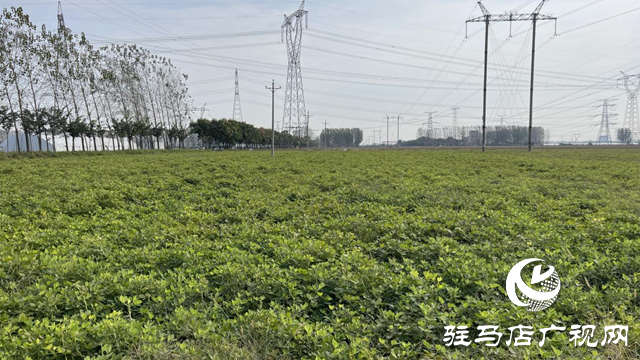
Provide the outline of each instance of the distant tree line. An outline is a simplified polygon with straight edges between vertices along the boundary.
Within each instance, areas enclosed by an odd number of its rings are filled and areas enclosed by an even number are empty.
[[[359,147],[362,142],[364,138],[362,129],[356,128],[336,128],[334,129],[326,129],[321,132],[319,139],[321,146],[334,147],[347,147],[345,148]]]
[[[526,126],[518,126],[515,125],[511,126],[502,126],[488,127],[486,134],[486,144],[496,146],[524,146],[528,145],[529,139],[529,128]],[[544,145],[547,139],[547,131],[542,127],[533,127],[532,132],[532,141],[533,145],[538,146]]]
[[[90,44],[84,34],[74,34],[67,27],[51,32],[43,25],[39,28],[31,22],[29,16],[19,7],[12,7],[0,13],[0,106],[0,125],[3,131],[14,131],[18,151],[32,151],[31,137],[36,135],[47,142],[46,150],[50,150],[48,143],[51,138],[55,149],[55,137],[63,137],[66,150],[75,150],[75,143],[78,139],[83,150],[105,150],[111,141],[111,149],[158,148],[182,147],[185,139],[189,134],[188,127],[192,104],[186,85],[187,76],[181,73],[168,59],[160,57],[134,45],[113,45],[97,48]],[[20,141],[19,132],[23,132],[27,141]]]
[[[191,133],[196,134],[201,143],[202,147],[207,149],[218,148],[229,148],[237,146],[245,146],[251,148],[260,148],[269,147],[271,144],[272,131],[263,127],[258,128],[250,124],[233,120],[223,119],[218,120],[214,119],[200,119],[190,124]],[[303,147],[307,145],[307,138],[294,136],[286,132],[281,132],[275,131],[275,146],[282,148],[288,148]],[[309,139],[309,146],[313,147],[317,146],[317,141]]]
[[[617,138],[619,142],[626,145],[630,145],[635,142],[634,141],[634,137],[635,135],[630,128],[621,128],[617,130]],[[637,139],[637,141],[640,141],[640,139]]]
[[[482,143],[482,128],[478,126],[471,127],[464,126],[455,129],[451,128],[437,128],[429,130],[424,128],[418,130],[418,139],[410,141],[401,142],[400,146],[480,146]],[[525,126],[517,126],[491,126],[486,128],[486,145],[491,146],[524,146],[528,145],[529,128]],[[534,145],[539,146],[544,145],[549,137],[549,132],[541,127],[534,127],[532,133],[532,141]]]

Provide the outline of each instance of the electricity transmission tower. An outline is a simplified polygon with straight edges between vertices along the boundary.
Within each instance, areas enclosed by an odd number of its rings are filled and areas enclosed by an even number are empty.
[[[61,33],[63,32],[66,27],[65,24],[64,17],[62,9],[62,6],[60,1],[58,1],[58,16],[57,14],[58,22],[58,32]]]
[[[454,139],[458,139],[458,115],[460,108],[458,107],[453,107],[451,110],[453,114],[453,125],[452,123],[453,130],[452,128],[453,133],[453,137]]]
[[[285,15],[284,21],[282,25],[282,30],[283,42],[286,37],[288,56],[288,67],[283,120],[283,131],[288,131],[290,134],[300,136],[301,131],[306,127],[303,122],[305,121],[306,110],[301,67],[300,65],[303,28],[303,16],[305,19],[305,28],[308,28],[308,11],[304,10],[305,1],[304,0],[298,10],[289,16]]]
[[[234,101],[233,120],[237,121],[242,122],[242,114],[240,98],[239,80],[238,75],[238,71],[236,68],[235,73],[235,96]]]
[[[483,12],[483,16],[470,19],[466,21],[467,27],[470,22],[485,22],[485,40],[484,63],[483,111],[482,140],[482,151],[485,152],[486,133],[487,88],[488,55],[489,35],[490,22],[500,22],[531,21],[533,26],[532,44],[531,69],[529,123],[529,128],[528,151],[532,150],[533,113],[535,67],[536,33],[537,21],[553,20],[557,22],[557,18],[546,15],[539,15],[542,8],[548,0],[543,0],[531,14],[527,14],[507,13],[499,15],[492,15],[484,6],[481,0],[479,0],[478,5]]]
[[[204,111],[205,112],[208,110],[206,106],[207,106],[207,103],[206,103],[201,107],[192,107],[190,110],[191,112],[195,112],[194,113],[199,111],[200,112],[200,116],[199,119],[202,119],[204,115]]]
[[[204,113],[208,110],[207,108],[207,104],[206,102],[200,110],[201,111],[200,113],[200,117],[201,119],[204,118]]]
[[[640,88],[640,74],[634,75],[628,75],[622,71],[623,76],[620,80],[624,81],[624,85],[628,96],[625,116],[623,124],[623,128],[629,129],[632,135],[633,140],[640,141],[640,120],[638,104],[638,95]]]
[[[375,144],[379,144],[382,145],[382,130],[374,130],[374,142]],[[379,143],[376,143],[375,140],[375,136],[376,132],[378,135]]]
[[[605,99],[601,100],[603,104],[596,107],[595,109],[602,108],[601,120],[600,125],[600,129],[598,134],[597,143],[600,144],[604,143],[611,144],[612,140],[610,131],[610,127],[615,124],[611,123],[611,120],[617,116],[617,114],[610,113],[610,109],[614,109],[617,105],[609,103],[618,99]]]
[[[499,119],[500,117],[499,126],[503,127],[501,126],[504,126],[504,120],[506,117],[506,115],[498,115]]]
[[[434,134],[434,128],[433,115],[437,113],[438,112],[427,112],[426,114],[428,115],[427,128],[427,138],[431,138],[435,137]]]

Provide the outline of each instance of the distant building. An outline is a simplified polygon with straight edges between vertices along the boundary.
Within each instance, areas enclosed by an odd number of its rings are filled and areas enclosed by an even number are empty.
[[[47,151],[47,143],[49,151],[53,151],[53,145],[47,142],[44,138],[40,138],[32,134],[29,138],[29,143],[31,151]],[[17,152],[18,150],[15,133],[10,133],[0,144],[0,152]],[[18,138],[19,136],[20,151],[27,151],[26,138],[24,133],[19,133]],[[40,145],[42,145],[42,150],[40,149]]]
[[[200,144],[198,136],[195,134],[190,134],[184,141],[184,147],[187,149],[198,149]]]

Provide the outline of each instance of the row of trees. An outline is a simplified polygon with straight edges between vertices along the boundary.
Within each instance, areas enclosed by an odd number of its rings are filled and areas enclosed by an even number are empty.
[[[319,139],[320,143],[324,146],[329,147],[344,147],[348,148],[357,147],[361,144],[364,138],[362,129],[357,128],[337,128],[333,129],[324,129],[321,133]]]
[[[201,142],[201,146],[208,149],[215,148],[228,148],[236,146],[244,146],[252,148],[256,148],[267,147],[271,145],[272,132],[271,129],[259,128],[247,123],[224,119],[218,120],[199,119],[189,125],[192,133],[196,134]],[[308,141],[310,147],[314,147],[318,144],[316,141],[300,137],[294,136],[286,132],[275,132],[275,146],[282,148],[289,148],[306,146]]]
[[[464,126],[455,128],[435,128],[430,130],[423,128],[419,129],[418,134],[418,139],[411,141],[406,141],[400,145],[405,146],[480,146],[482,142],[482,128],[479,126]],[[486,128],[486,144],[490,146],[523,146],[528,145],[529,133],[528,126],[491,126]],[[532,141],[534,145],[539,146],[544,145],[549,139],[550,133],[542,127],[534,127],[532,130]]]
[[[3,10],[0,16],[0,94],[0,112],[3,130],[15,132],[18,151],[32,151],[31,135],[50,137],[55,144],[55,136],[64,136],[66,150],[75,150],[75,140],[80,138],[83,150],[109,147],[109,139],[112,149],[157,148],[182,147],[187,136],[192,103],[186,86],[187,76],[181,73],[168,59],[160,57],[134,45],[112,45],[95,49],[83,34],[73,34],[70,29],[63,27],[52,33],[43,25],[39,28],[31,22],[29,17],[20,7]],[[20,130],[26,135],[26,143],[20,141]],[[70,149],[68,137],[72,139]]]

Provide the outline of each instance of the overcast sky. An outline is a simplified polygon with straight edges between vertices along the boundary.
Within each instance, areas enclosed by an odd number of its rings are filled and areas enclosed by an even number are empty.
[[[320,129],[325,119],[331,127],[359,127],[365,130],[365,142],[371,142],[373,133],[380,130],[375,141],[387,139],[386,113],[393,118],[389,138],[396,141],[396,116],[402,114],[400,139],[413,139],[426,119],[425,111],[433,111],[436,126],[452,126],[451,107],[460,106],[459,124],[480,126],[482,111],[482,67],[484,43],[483,23],[469,24],[469,39],[465,41],[465,19],[482,15],[474,0],[378,0],[326,1],[316,0],[305,3],[309,14],[309,29],[303,36],[302,64],[307,108],[312,113],[311,129]],[[279,42],[283,15],[297,11],[300,1],[239,0],[205,1],[201,0],[173,1],[74,0],[62,2],[67,27],[76,32],[85,32],[96,45],[103,45],[104,41],[135,42],[173,60],[189,77],[190,91],[198,107],[207,103],[206,117],[231,118],[233,113],[233,68],[239,68],[244,122],[270,128],[270,94],[265,88],[273,77],[278,85],[285,85],[287,60],[286,45]],[[580,133],[580,140],[595,139],[599,130],[598,99],[617,98],[618,127],[622,126],[627,100],[625,89],[616,86],[621,70],[640,74],[640,25],[638,0],[551,0],[541,13],[558,16],[557,35],[553,40],[555,23],[541,22],[538,27],[535,110],[534,124],[550,129],[553,140],[569,140]],[[528,101],[531,37],[529,22],[514,22],[510,32],[509,23],[494,23],[490,35],[490,60],[488,109],[488,125],[497,125],[502,114],[506,124],[523,125],[528,124]],[[1,6],[22,6],[36,23],[56,27],[57,2],[37,0],[0,1]],[[484,4],[491,13],[498,14],[520,8],[520,12],[532,12],[540,1],[511,1],[485,0]],[[270,31],[267,35],[178,40],[160,42],[149,39],[199,35]],[[284,88],[276,97],[276,122],[282,122]]]

